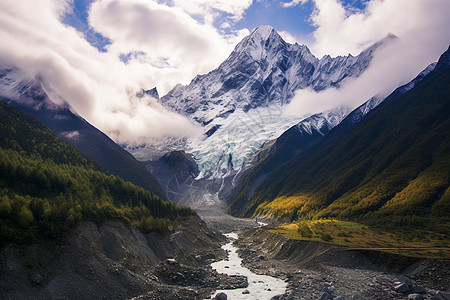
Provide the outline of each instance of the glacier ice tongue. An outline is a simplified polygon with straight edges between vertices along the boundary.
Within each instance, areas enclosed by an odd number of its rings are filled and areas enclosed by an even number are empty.
[[[188,152],[192,154],[197,162],[200,172],[198,178],[210,177],[211,178],[221,178],[229,172],[239,170],[243,164],[259,151],[264,143],[269,140],[277,137],[286,130],[297,123],[306,116],[285,116],[280,106],[270,106],[247,111],[239,110],[230,115],[225,119],[215,119],[215,125],[222,125],[209,137],[194,141],[190,144]]]

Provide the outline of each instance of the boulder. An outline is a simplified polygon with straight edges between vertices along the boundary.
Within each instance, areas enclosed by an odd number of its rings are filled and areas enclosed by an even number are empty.
[[[38,273],[37,273],[33,275],[30,280],[33,283],[39,285],[41,284],[43,280],[43,276]]]
[[[221,292],[222,293],[217,293],[213,299],[216,300],[227,300],[227,295],[225,293]]]
[[[435,296],[434,296],[430,299],[435,300],[450,300],[449,297],[448,297],[440,292],[441,291],[438,291]]]
[[[247,290],[242,291],[242,294],[250,294],[250,291],[246,289]]]
[[[166,260],[166,262],[170,265],[174,265],[179,263],[174,259],[169,258],[169,259]]]
[[[394,289],[396,292],[403,293],[407,293],[411,291],[411,289],[407,284],[403,283],[400,284],[395,286]]]
[[[326,293],[323,293],[320,299],[321,300],[325,300],[332,299],[332,297],[329,293],[325,292]]]
[[[412,293],[421,294],[425,294],[426,292],[425,288],[421,286],[414,286],[412,289]]]
[[[408,296],[408,300],[423,300],[423,298],[420,294],[414,293],[413,294],[409,294]]]
[[[404,276],[403,276],[399,278],[399,282],[406,284],[409,288],[412,288],[413,286],[412,282],[408,277]]]

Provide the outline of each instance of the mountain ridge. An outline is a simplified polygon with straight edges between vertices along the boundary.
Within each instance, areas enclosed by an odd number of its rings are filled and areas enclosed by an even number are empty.
[[[102,132],[93,126],[84,119],[71,111],[69,106],[63,102],[63,99],[56,95],[52,95],[60,98],[61,103],[58,104],[49,99],[50,91],[41,78],[28,79],[21,69],[15,68],[2,67],[0,70],[0,96],[8,103],[18,108],[37,119],[49,127],[61,138],[77,148],[91,159],[110,172],[132,182],[153,192],[162,198],[166,200],[166,193],[162,187],[158,182],[133,156],[118,145]]]
[[[305,45],[291,44],[285,42],[273,27],[261,26],[253,30],[251,34],[240,41],[227,59],[217,68],[204,75],[197,75],[188,86],[178,85],[160,100],[162,104],[179,113],[195,120],[204,126],[205,135],[201,139],[193,141],[189,150],[198,163],[201,178],[222,179],[240,172],[249,159],[254,155],[267,140],[272,139],[307,116],[286,116],[281,113],[283,105],[288,104],[298,89],[311,88],[319,91],[331,87],[338,87],[345,78],[358,76],[367,69],[376,51],[396,38],[392,34],[368,48],[358,56],[340,56],[333,58],[325,56],[320,59],[316,58]],[[129,149],[133,153],[142,154],[139,149]]]
[[[438,219],[443,217],[441,211],[448,211],[448,169],[449,158],[448,154],[449,120],[448,86],[449,76],[449,49],[441,57],[433,70],[410,89],[399,96],[394,93],[373,110],[357,125],[341,138],[334,140],[332,134],[347,124],[339,125],[331,131],[330,138],[321,141],[294,157],[287,166],[275,170],[260,184],[249,206],[243,208],[240,204],[248,203],[243,190],[229,208],[232,213],[245,216],[258,215],[269,215],[289,219],[318,217],[361,218],[366,222],[384,222],[397,225],[410,224],[415,226],[434,221],[425,216],[423,211],[430,211]],[[391,216],[394,206],[397,211],[395,219]]]
[[[207,125],[217,118],[225,118],[239,108],[244,111],[271,104],[283,105],[288,103],[296,90],[311,87],[318,92],[331,86],[337,87],[344,78],[351,77],[357,77],[367,68],[376,49],[395,38],[392,34],[368,48],[355,57],[351,55],[332,58],[328,55],[318,60],[305,45],[292,44],[286,43],[270,25],[257,28],[240,42],[226,60],[217,68],[204,75],[197,75],[188,86],[178,85],[161,98],[162,104],[181,114],[189,116],[198,122]]]

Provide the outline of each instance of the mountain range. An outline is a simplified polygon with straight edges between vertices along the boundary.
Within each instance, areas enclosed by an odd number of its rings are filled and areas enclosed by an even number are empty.
[[[217,68],[207,74],[196,76],[188,86],[178,85],[167,94],[160,99],[162,103],[179,113],[188,116],[205,125],[209,124],[216,118],[226,117],[238,109],[245,111],[274,104],[283,105],[289,103],[297,90],[310,87],[317,91],[323,90],[331,87],[338,87],[345,78],[359,76],[369,65],[375,51],[381,46],[396,38],[392,35],[388,35],[385,39],[373,45],[355,57],[351,55],[331,58],[327,55],[319,59],[312,54],[306,45],[292,44],[285,42],[272,26],[260,26],[238,44],[228,58]]]
[[[198,187],[198,179],[219,180],[209,187],[217,187],[220,197],[229,202],[229,213],[241,216],[267,216],[286,219],[326,217],[373,219],[381,211],[390,210],[391,204],[400,194],[417,193],[417,188],[412,183],[420,183],[427,178],[435,178],[428,192],[435,200],[420,200],[425,212],[431,213],[435,204],[445,206],[447,177],[436,171],[435,165],[446,166],[445,139],[438,143],[437,134],[447,135],[445,114],[449,111],[435,90],[445,95],[446,52],[437,64],[432,64],[412,81],[396,90],[386,99],[375,96],[354,110],[341,106],[313,115],[288,118],[280,113],[280,107],[291,100],[296,90],[309,87],[319,91],[340,85],[345,78],[360,76],[368,67],[376,50],[396,37],[391,35],[356,56],[315,58],[306,46],[286,43],[272,27],[263,26],[256,29],[239,43],[229,57],[216,69],[205,75],[199,75],[187,86],[177,86],[159,101],[179,113],[189,116],[204,126],[205,135],[199,140],[181,143],[185,151],[173,151],[152,162],[140,163],[101,132],[80,117],[65,104],[55,104],[48,96],[52,92],[40,78],[26,79],[21,70],[14,67],[2,67],[0,74],[0,96],[10,104],[19,108],[49,126],[58,136],[75,146],[104,169],[149,190],[158,195],[175,201],[192,186]],[[423,105],[420,117],[414,103],[421,105],[426,95],[432,98],[429,106]],[[421,140],[432,139],[428,155],[424,154]],[[170,197],[158,181],[149,171],[156,175],[166,189],[170,189]],[[156,89],[141,92],[158,97]],[[426,215],[414,211],[416,217],[423,221]],[[426,87],[431,82],[437,82],[437,88]],[[433,118],[444,123],[429,123]],[[403,138],[394,138],[395,133]],[[426,92],[417,92],[421,88]]]
[[[356,113],[361,115],[361,107],[349,116],[318,142],[300,152],[283,164],[266,167],[267,174],[260,178],[262,172],[253,172],[244,183],[236,188],[233,201],[229,208],[230,212],[244,216],[267,216],[291,220],[299,218],[331,218],[359,220],[368,224],[388,226],[426,226],[437,231],[435,225],[440,224],[440,230],[448,230],[448,225],[450,169],[450,104],[449,100],[450,64],[450,53],[448,49],[441,57],[436,65],[431,66],[409,84],[398,89],[362,119]]]
[[[288,104],[299,89],[311,88],[317,91],[339,86],[346,78],[357,77],[367,69],[376,51],[397,38],[392,34],[365,50],[355,57],[351,55],[334,57],[326,56],[319,59],[312,54],[306,45],[292,44],[285,42],[271,26],[262,26],[257,28],[240,42],[228,58],[217,68],[206,74],[196,76],[188,86],[178,85],[160,100],[162,104],[179,113],[189,117],[203,125],[205,134],[202,138],[191,143],[185,147],[194,157],[199,166],[200,178],[222,179],[239,173],[244,166],[260,149],[264,143],[277,137],[290,127],[309,116],[305,115],[287,116],[283,113],[283,105]],[[339,106],[332,113],[334,120],[329,124],[335,126],[351,111],[347,108]],[[151,157],[141,153],[140,149],[128,149],[134,154],[144,157]],[[328,122],[325,117],[321,122]]]
[[[278,138],[268,141],[256,155],[254,160],[249,162],[242,172],[234,180],[234,195],[230,195],[226,193],[221,194],[223,198],[233,199],[237,197],[237,192],[243,189],[247,191],[247,199],[251,198],[255,189],[269,173],[287,163],[291,160],[294,156],[325,137],[328,139],[338,139],[363,120],[365,116],[382,102],[386,98],[374,96],[351,112],[345,107],[337,108],[317,114],[315,114],[301,121],[284,132]],[[432,63],[415,78],[410,82],[396,89],[388,98],[391,99],[402,95],[411,89],[435,68],[436,63]],[[331,133],[330,130],[337,126]]]

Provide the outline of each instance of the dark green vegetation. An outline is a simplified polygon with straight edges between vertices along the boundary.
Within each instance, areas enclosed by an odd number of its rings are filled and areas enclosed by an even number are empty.
[[[326,138],[297,155],[288,163],[274,170],[261,181],[257,183],[252,194],[248,185],[242,189],[229,208],[231,212],[245,216],[264,215],[288,220],[309,219],[328,219],[351,220],[376,227],[391,228],[420,228],[442,233],[450,233],[450,56],[448,50],[442,56],[435,69],[412,89],[396,99],[387,99],[356,126],[338,139]],[[329,137],[334,132],[339,126],[330,132]]]
[[[144,230],[162,230],[196,214],[190,208],[178,206],[162,200],[148,191],[116,176],[109,174],[91,161],[75,148],[60,139],[45,126],[22,112],[0,101],[0,242],[15,241],[21,242],[43,237],[57,237],[82,220],[90,220],[101,222],[110,219],[121,219],[132,223]]]
[[[47,126],[58,136],[65,141],[74,146],[90,159],[98,164],[109,172],[146,189],[150,190],[161,198],[166,199],[166,193],[154,176],[147,171],[143,165],[136,160],[133,156],[111,140],[110,138],[80,117],[75,115],[68,109],[64,107],[57,110],[51,109],[46,109],[44,105],[39,106],[39,109],[31,108],[12,100],[11,104],[33,117]],[[71,137],[66,133],[72,133],[77,132],[79,136]],[[35,88],[39,91],[39,87]]]

